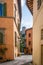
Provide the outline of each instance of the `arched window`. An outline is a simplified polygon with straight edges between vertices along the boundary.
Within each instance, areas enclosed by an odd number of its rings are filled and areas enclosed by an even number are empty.
[[[3,43],[3,34],[4,33],[0,32],[0,44]]]
[[[41,0],[37,0],[37,6],[39,10],[41,5]]]

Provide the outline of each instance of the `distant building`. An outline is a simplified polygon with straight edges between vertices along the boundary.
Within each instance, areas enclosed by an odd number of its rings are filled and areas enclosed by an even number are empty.
[[[18,54],[20,51],[20,40],[19,42],[20,33],[19,35],[20,31],[18,30],[20,30],[21,16],[21,0],[0,0],[0,62],[3,61],[10,60],[14,60],[14,59]]]
[[[20,51],[23,52],[24,52],[25,42],[25,33],[26,27],[23,27],[20,35],[21,39],[20,44]]]
[[[25,33],[26,35],[26,42],[27,54],[32,54],[32,38],[33,40],[32,32],[32,28],[28,28],[30,29],[26,29]]]
[[[33,15],[33,65],[43,65],[43,0],[26,0],[27,3],[26,3],[29,9]]]
[[[22,27],[22,34],[25,34],[26,27]]]

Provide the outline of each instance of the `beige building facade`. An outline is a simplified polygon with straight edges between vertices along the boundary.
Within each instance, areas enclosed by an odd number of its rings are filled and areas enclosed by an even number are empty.
[[[18,7],[22,5],[18,3],[20,3],[20,1],[18,0],[0,0],[0,62],[3,61],[10,60],[14,60],[14,58],[18,56],[18,54],[20,51],[20,43],[19,45],[20,41],[19,40],[20,36],[19,32],[20,28],[20,24],[21,18],[20,19],[21,13],[21,9],[22,8]],[[19,13],[19,11],[20,11],[20,12]],[[18,48],[18,46],[19,46],[19,47]]]
[[[28,4],[28,6],[30,10],[33,14],[33,65],[43,65],[43,0],[34,0],[30,1],[32,0],[27,0]],[[32,2],[33,2],[33,3],[32,4]]]
[[[32,0],[27,0],[30,11],[33,13],[33,65],[43,65],[43,0],[34,0],[30,1]],[[32,2],[33,2],[33,3],[32,4]]]
[[[36,64],[36,65],[43,65],[43,3],[42,0],[39,0],[37,1],[37,0],[35,0],[33,1],[34,3],[33,3],[33,60],[35,65]],[[39,2],[40,1],[40,2]]]
[[[15,50],[14,50],[14,53],[16,58],[20,52],[20,40],[19,39],[20,39],[20,24],[21,24],[21,7],[20,6],[21,6],[21,1],[20,0],[14,0],[14,5],[15,5],[14,12],[15,12],[14,15],[15,15],[14,32],[15,34],[14,33],[15,41],[14,42],[15,42],[15,48],[14,48]],[[19,2],[18,1],[19,1]],[[20,9],[20,10],[19,10]],[[16,13],[16,14],[15,14]],[[15,24],[16,24],[16,25]]]

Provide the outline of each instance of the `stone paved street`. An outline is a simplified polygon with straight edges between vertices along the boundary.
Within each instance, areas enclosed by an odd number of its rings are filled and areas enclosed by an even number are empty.
[[[8,62],[0,63],[0,65],[32,65],[30,63],[32,60],[32,55],[23,55],[21,56],[14,59],[16,60]]]

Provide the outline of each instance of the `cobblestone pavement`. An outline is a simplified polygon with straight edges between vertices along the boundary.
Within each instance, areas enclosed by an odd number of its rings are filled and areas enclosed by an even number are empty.
[[[32,60],[32,55],[23,55],[21,56],[14,59],[16,60],[8,62],[0,63],[0,65],[32,65],[30,63]]]

